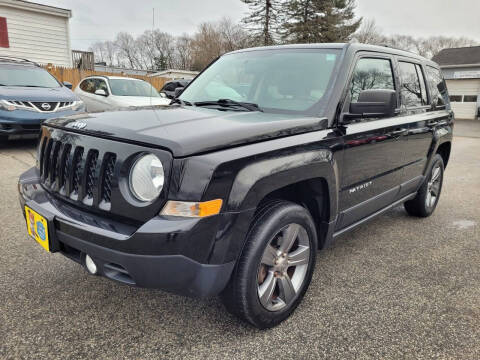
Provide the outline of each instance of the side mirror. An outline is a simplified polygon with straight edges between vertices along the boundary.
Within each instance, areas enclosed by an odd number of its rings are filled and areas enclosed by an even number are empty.
[[[106,97],[108,96],[107,92],[103,89],[98,89],[95,91],[95,95],[103,96]]]
[[[395,116],[395,111],[397,107],[397,101],[396,92],[393,90],[378,90],[364,90],[360,93],[358,101],[350,104],[349,114],[347,114],[347,118],[351,119],[354,118],[374,118],[391,117]]]
[[[179,97],[182,93],[184,89],[184,87],[177,87],[174,92],[174,98],[175,98]]]
[[[63,85],[69,89],[71,90],[73,88],[72,83],[65,81],[63,81]]]
[[[161,92],[159,93],[160,97],[164,98],[168,98],[168,96],[163,92]]]

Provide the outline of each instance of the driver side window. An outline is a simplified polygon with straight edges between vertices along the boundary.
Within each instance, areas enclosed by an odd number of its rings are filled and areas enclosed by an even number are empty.
[[[360,94],[364,90],[382,89],[383,90],[395,90],[394,79],[391,62],[389,59],[371,58],[362,58],[357,61],[353,75],[350,87],[351,102],[357,102]]]

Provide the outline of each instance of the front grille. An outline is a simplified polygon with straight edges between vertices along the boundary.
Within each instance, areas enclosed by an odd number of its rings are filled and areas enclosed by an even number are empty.
[[[37,109],[44,112],[50,111],[48,112],[55,111],[57,107],[60,104],[57,102],[31,102],[32,105]]]
[[[42,184],[50,190],[72,200],[81,202],[86,205],[93,206],[98,206],[100,202],[104,203],[103,209],[109,209],[109,204],[111,200],[111,191],[116,161],[116,155],[111,153],[102,154],[96,149],[87,149],[81,146],[77,146],[50,138],[44,137],[41,142],[40,149],[39,167]]]
[[[112,183],[114,175],[114,169],[116,161],[116,155],[111,153],[107,153],[106,158],[104,170],[102,180],[103,178],[102,185],[102,200],[107,203],[111,202]]]

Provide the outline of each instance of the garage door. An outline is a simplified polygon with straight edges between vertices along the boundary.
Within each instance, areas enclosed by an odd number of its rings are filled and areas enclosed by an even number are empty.
[[[451,100],[451,105],[457,119],[477,119],[479,105],[480,103],[480,79],[463,79],[459,80],[447,80],[447,85]]]

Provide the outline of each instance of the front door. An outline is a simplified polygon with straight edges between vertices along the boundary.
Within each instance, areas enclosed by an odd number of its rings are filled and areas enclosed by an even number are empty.
[[[341,128],[344,134],[344,151],[341,178],[341,190],[339,198],[339,204],[340,216],[337,222],[336,230],[341,230],[387,206],[397,199],[402,178],[403,168],[405,162],[404,153],[408,131],[408,124],[403,124],[400,117],[395,116],[390,118],[365,118],[348,122],[345,117],[341,118],[342,124]],[[382,56],[366,54],[358,58],[352,74],[348,92],[344,107],[344,111],[349,108],[350,103],[356,102],[361,91],[369,89],[380,89],[397,90],[397,82],[393,68],[393,59],[388,55]]]

